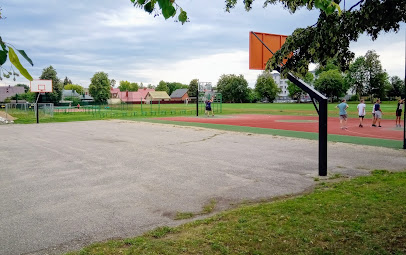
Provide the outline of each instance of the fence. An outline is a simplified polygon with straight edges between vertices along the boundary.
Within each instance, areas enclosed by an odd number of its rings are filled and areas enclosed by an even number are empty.
[[[36,113],[36,104],[34,103],[7,103],[6,105],[5,103],[5,108],[6,114],[10,114],[11,115],[14,113],[18,112],[22,112],[28,114],[31,112],[35,115]],[[38,110],[40,115],[47,115],[51,117],[53,117],[54,113],[54,104],[52,103],[38,103]]]

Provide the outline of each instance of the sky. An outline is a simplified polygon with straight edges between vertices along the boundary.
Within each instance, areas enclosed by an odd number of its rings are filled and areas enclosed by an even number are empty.
[[[118,85],[119,80],[156,85],[161,81],[189,84],[193,78],[203,82],[212,82],[214,86],[222,74],[243,74],[250,86],[254,88],[256,79],[261,71],[248,69],[249,31],[289,35],[297,28],[312,25],[317,21],[318,10],[309,11],[303,8],[292,15],[280,5],[272,5],[262,9],[263,0],[256,0],[250,13],[244,10],[242,1],[228,14],[224,9],[224,0],[179,0],[175,1],[188,13],[190,21],[183,25],[173,19],[164,20],[163,15],[155,17],[132,5],[131,0],[72,0],[68,1],[50,0],[0,0],[2,15],[7,18],[0,21],[0,35],[4,41],[10,43],[18,49],[23,49],[34,62],[33,68],[21,56],[20,60],[35,80],[41,75],[43,69],[52,65],[56,70],[60,79],[69,78],[73,83],[88,87],[92,76],[97,72],[106,72],[110,79],[115,79]],[[362,56],[369,50],[375,50],[380,57],[383,68],[392,76],[405,77],[405,24],[401,24],[401,30],[397,33],[382,33],[376,42],[365,36],[361,36],[358,41],[351,44],[351,50],[358,56]],[[0,80],[0,86],[22,83],[30,84],[22,75],[15,82],[11,79]],[[348,6],[357,1],[347,0]],[[4,67],[10,68],[9,61]],[[310,65],[310,69],[314,69],[315,65]]]

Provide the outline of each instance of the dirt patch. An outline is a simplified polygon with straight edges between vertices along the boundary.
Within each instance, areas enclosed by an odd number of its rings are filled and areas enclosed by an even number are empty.
[[[14,118],[14,117],[10,115],[5,113],[6,112],[0,111],[0,117],[4,118],[8,120],[13,120],[14,121],[16,119],[18,118]]]

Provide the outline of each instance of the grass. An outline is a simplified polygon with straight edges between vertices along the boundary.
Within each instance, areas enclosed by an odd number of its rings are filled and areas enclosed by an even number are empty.
[[[91,245],[69,255],[105,254],[260,254],[406,254],[406,172],[391,173],[387,171],[379,170],[373,172],[371,176],[360,177],[339,182],[323,182],[317,185],[312,193],[295,198],[242,206],[235,209],[223,212],[207,219],[196,221],[173,228],[167,227],[160,227],[141,236],[122,240],[115,240]]]
[[[175,216],[174,220],[178,220],[189,219],[198,216],[209,214],[213,212],[217,203],[218,202],[214,199],[211,199],[209,203],[203,206],[202,211],[197,213],[189,212],[177,212],[176,216]]]
[[[103,106],[96,110],[84,112],[66,112],[55,113],[52,119],[49,115],[40,115],[40,123],[79,121],[107,119],[130,119],[149,118],[167,116],[172,116],[195,115],[196,111],[196,105],[192,104],[185,105],[183,104],[167,104],[155,105],[143,105],[142,110],[140,105],[129,105]],[[298,104],[293,103],[289,104],[285,103],[266,104],[258,103],[249,104],[248,102],[243,104],[222,104],[222,114],[263,114],[286,115],[313,116],[318,116],[314,108],[313,104],[306,103]],[[36,123],[36,119],[33,111],[24,112],[19,110],[15,110],[9,113],[18,119],[14,122],[20,124],[25,124]],[[394,119],[396,105],[391,102],[384,102],[381,106],[384,113],[383,119]],[[338,112],[335,108],[337,103],[328,104],[328,116],[337,116]],[[358,117],[356,104],[350,104],[348,111],[349,117]],[[372,104],[367,104],[367,117],[371,117]],[[213,109],[217,115],[220,109],[219,105],[214,104]],[[199,111],[203,111],[202,106]],[[136,111],[136,116],[133,115]]]

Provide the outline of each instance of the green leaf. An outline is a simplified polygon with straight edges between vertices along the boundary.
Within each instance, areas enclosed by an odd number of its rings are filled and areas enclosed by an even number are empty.
[[[321,0],[315,0],[314,5],[316,8],[321,9],[323,5],[322,4]]]
[[[22,66],[18,58],[18,57],[14,51],[10,46],[9,48],[9,57],[10,61],[20,72],[24,77],[31,81],[33,80],[33,79],[26,69]]]
[[[138,4],[143,5],[144,4],[146,0],[137,0],[137,2]],[[136,1],[134,0],[133,0],[131,1]]]
[[[335,10],[336,8],[340,16],[342,13],[342,11],[340,7],[337,3],[333,2],[330,4],[333,5],[335,8]]]
[[[1,40],[1,36],[0,38],[0,44],[2,48],[5,52],[8,52],[6,48],[6,47],[5,43]]]
[[[170,7],[170,3],[169,0],[158,0],[159,7],[162,9],[164,9],[168,7],[169,5]]]
[[[168,6],[162,10],[163,15],[165,19],[167,19],[175,15],[176,14],[176,10],[173,6],[169,5],[171,6]]]
[[[6,51],[2,51],[1,49],[0,54],[0,66],[4,64],[6,62],[7,58],[7,53]]]
[[[187,13],[181,9],[181,11],[178,17],[178,19],[183,25],[187,20]]]
[[[31,65],[32,66],[33,66],[33,62],[32,61],[25,52],[24,50],[17,50]]]
[[[144,10],[149,13],[152,13],[153,9],[154,11],[154,6],[151,0],[150,2],[149,2],[144,6]]]

